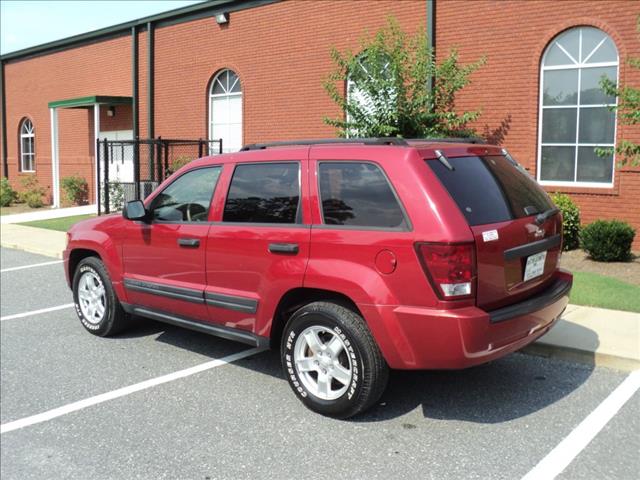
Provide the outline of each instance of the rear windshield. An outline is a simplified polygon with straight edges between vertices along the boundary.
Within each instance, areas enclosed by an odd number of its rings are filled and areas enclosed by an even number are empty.
[[[537,214],[554,207],[547,195],[527,173],[501,155],[495,156],[477,156],[446,158],[453,168],[453,171],[438,160],[428,160],[427,163],[448,191],[468,221],[470,226],[501,222]]]

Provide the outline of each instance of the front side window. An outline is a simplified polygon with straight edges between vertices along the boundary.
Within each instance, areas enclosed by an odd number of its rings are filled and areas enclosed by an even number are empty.
[[[378,166],[364,162],[322,162],[319,166],[319,181],[322,211],[324,223],[328,225],[340,225],[382,228],[407,228],[405,217],[396,197],[386,177]]]
[[[21,124],[20,131],[20,170],[24,172],[30,172],[35,171],[35,132],[33,124],[30,119],[24,119]]]
[[[577,27],[564,32],[551,42],[543,56],[541,71],[541,100],[540,111],[538,179],[542,184],[566,185],[611,186],[613,182],[614,155],[598,156],[595,152],[595,147],[615,147],[615,112],[610,108],[616,104],[616,97],[605,95],[598,84],[604,76],[617,83],[618,69],[618,54],[615,44],[609,36],[597,28],[589,27]]]
[[[153,221],[178,222],[203,222],[207,221],[212,196],[220,174],[221,167],[207,167],[190,171],[181,176],[164,189],[153,201],[151,208]]]
[[[235,169],[229,190],[224,210],[223,221],[228,222],[237,222],[291,224],[298,222],[299,201],[300,195],[300,167],[298,162],[281,163],[249,164],[238,165]]]
[[[242,92],[240,80],[236,73],[227,69],[217,74],[211,85],[209,99],[209,134],[210,140],[222,139],[223,153],[239,151],[242,146]]]

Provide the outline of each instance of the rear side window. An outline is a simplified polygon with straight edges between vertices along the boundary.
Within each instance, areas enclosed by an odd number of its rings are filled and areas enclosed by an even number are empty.
[[[296,161],[286,163],[242,164],[236,167],[233,175],[226,202],[222,221],[231,222],[271,223],[288,224],[297,223],[300,192],[299,165]]]
[[[451,170],[438,160],[428,160],[427,163],[448,191],[471,226],[501,222],[541,213],[554,207],[547,195],[530,176],[508,160],[503,156],[495,156],[475,156],[452,158],[447,159],[455,170]]]
[[[324,223],[330,225],[345,225],[384,228],[406,228],[405,217],[396,197],[386,177],[378,166],[364,162],[323,162],[319,164],[320,190],[321,201]]]

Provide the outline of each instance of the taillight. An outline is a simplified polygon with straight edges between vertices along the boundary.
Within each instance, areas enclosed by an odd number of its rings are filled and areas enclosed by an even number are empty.
[[[455,299],[472,297],[475,293],[474,283],[475,279],[475,272],[474,243],[463,244],[417,243],[416,249],[426,273],[441,299]]]

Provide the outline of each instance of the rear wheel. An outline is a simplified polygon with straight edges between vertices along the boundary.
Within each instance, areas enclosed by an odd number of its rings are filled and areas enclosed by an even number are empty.
[[[77,315],[85,329],[94,335],[103,336],[115,335],[127,326],[129,318],[123,309],[113,289],[109,275],[102,261],[95,257],[87,257],[79,262],[73,278],[73,296]]]
[[[321,414],[338,418],[347,418],[364,411],[380,398],[386,386],[388,375],[388,368],[375,341],[362,317],[348,308],[329,302],[315,302],[302,307],[293,315],[284,329],[281,353],[284,372],[292,389],[307,407]]]

